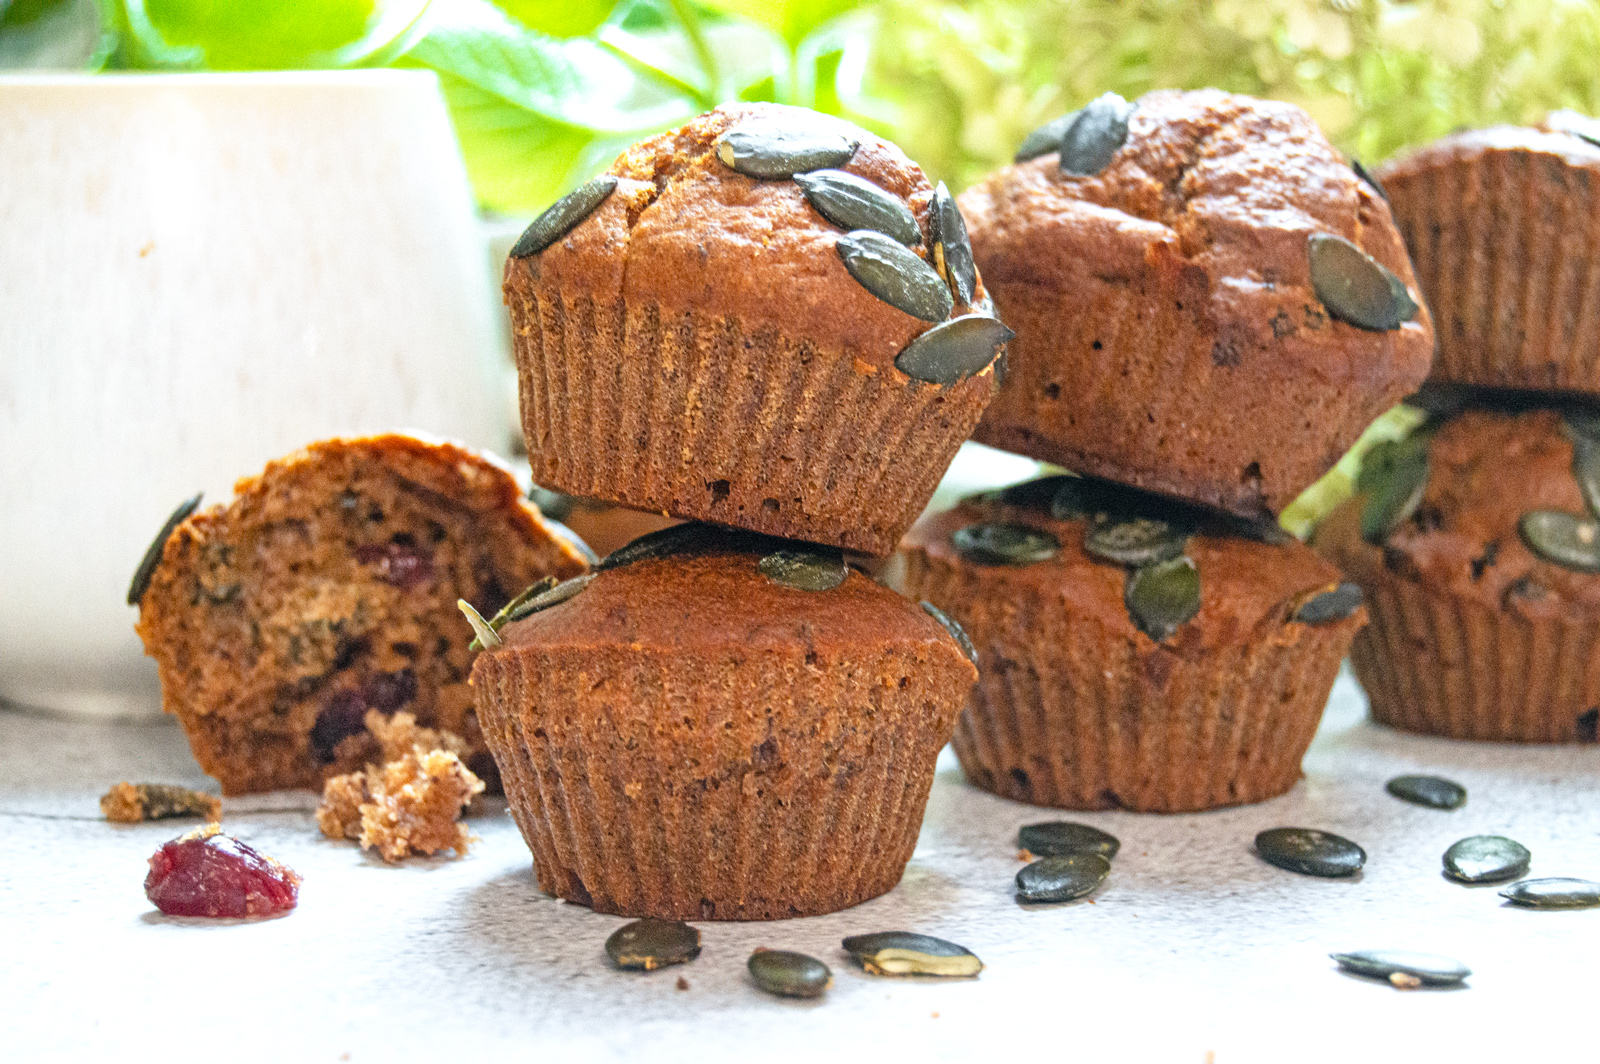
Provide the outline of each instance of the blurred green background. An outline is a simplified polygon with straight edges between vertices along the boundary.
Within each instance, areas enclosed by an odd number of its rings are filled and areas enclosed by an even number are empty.
[[[1586,0],[615,0],[0,0],[0,69],[167,70],[319,69],[384,65],[431,68],[439,74],[479,204],[488,211],[527,217],[608,164],[628,144],[727,100],[778,100],[843,115],[894,140],[932,175],[959,190],[1006,161],[1029,130],[1111,89],[1130,99],[1157,87],[1215,87],[1291,101],[1307,109],[1342,150],[1371,163],[1462,126],[1535,122],[1557,107],[1600,113],[1600,1]],[[1360,454],[1372,442],[1408,432],[1421,415],[1402,406],[1378,421],[1350,454],[1283,516],[1297,534],[1349,493]]]

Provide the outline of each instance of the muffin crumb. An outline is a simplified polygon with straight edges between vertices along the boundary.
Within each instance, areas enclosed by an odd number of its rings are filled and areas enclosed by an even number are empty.
[[[108,822],[133,823],[173,818],[194,817],[217,822],[221,817],[221,801],[219,797],[179,786],[160,784],[135,784],[124,781],[113,786],[100,800],[100,807]]]

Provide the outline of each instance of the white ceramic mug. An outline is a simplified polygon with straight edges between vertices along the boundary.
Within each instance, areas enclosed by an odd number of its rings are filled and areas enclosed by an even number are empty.
[[[24,706],[99,716],[151,715],[160,709],[154,671],[132,630],[136,612],[124,600],[131,574],[162,521],[179,501],[203,488],[209,503],[228,498],[233,480],[318,437],[412,426],[500,450],[511,434],[501,393],[504,344],[495,320],[497,282],[489,275],[464,168],[432,73],[377,70],[327,73],[0,77],[0,699]]]

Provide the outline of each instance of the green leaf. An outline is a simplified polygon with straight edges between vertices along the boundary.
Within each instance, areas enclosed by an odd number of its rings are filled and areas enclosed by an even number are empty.
[[[92,70],[101,68],[115,47],[115,37],[99,0],[12,0],[0,3],[0,70]]]
[[[613,0],[494,0],[495,4],[523,25],[538,32],[561,38],[584,36],[592,33],[602,25],[610,14],[614,5]]]
[[[825,22],[860,5],[861,0],[702,0],[707,7],[763,26],[777,34],[792,47]]]
[[[428,0],[141,0],[124,0],[123,12],[131,41],[124,44],[131,66],[165,68],[205,68],[217,70],[305,69],[334,68],[381,62],[395,52],[426,11]]]

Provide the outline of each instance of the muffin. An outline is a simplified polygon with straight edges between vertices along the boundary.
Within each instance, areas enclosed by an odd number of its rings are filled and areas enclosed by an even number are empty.
[[[1265,800],[1293,786],[1349,641],[1364,622],[1359,592],[1311,550],[1272,525],[1238,520],[1095,478],[1060,475],[969,498],[953,509],[921,520],[903,542],[903,591],[931,601],[965,627],[978,654],[981,677],[952,741],[968,781],[1009,799],[1064,808],[1183,812]]]
[[[468,681],[470,628],[455,606],[463,598],[491,614],[525,586],[546,576],[569,577],[585,571],[586,563],[570,543],[552,533],[503,467],[459,446],[399,435],[324,440],[268,465],[260,475],[239,480],[233,501],[190,515],[158,537],[128,596],[139,606],[138,633],[159,667],[164,710],[177,716],[203,769],[230,795],[282,788],[320,787],[325,777],[360,769],[377,750],[364,722],[367,710],[411,712],[422,725],[448,730],[466,741],[468,763],[493,777],[474,715]]]
[[[993,318],[952,197],[936,189],[897,148],[856,127],[803,109],[764,104],[727,105],[625,151],[606,174],[579,189],[534,222],[506,263],[504,293],[513,321],[524,431],[535,481],[549,489],[650,511],[886,555],[918,514],[993,394],[996,361],[1010,332]]]
[[[1600,704],[1600,534],[1595,515],[1600,496],[1600,418],[1591,410],[1519,409],[1499,402],[1435,417],[1405,441],[1382,446],[1365,456],[1358,494],[1329,516],[1317,530],[1313,544],[1363,586],[1373,623],[1355,639],[1351,657],[1376,720],[1402,729],[1466,739],[1535,742],[1596,741]]]
[[[507,623],[473,668],[479,720],[502,773],[510,808],[532,853],[540,889],[599,911],[634,916],[740,920],[771,919],[828,913],[882,894],[897,883],[914,848],[937,757],[978,674],[956,637],[937,617],[844,565],[839,552],[685,524],[637,541],[547,599],[553,604]]]
[[[1333,464],[1373,419],[1414,389],[1427,374],[1433,337],[1427,311],[1418,306],[1404,247],[1380,193],[1346,164],[1304,112],[1291,105],[1210,91],[1148,93],[1133,106],[1110,94],[1030,138],[1018,161],[962,194],[974,255],[1001,315],[1017,334],[1008,351],[1009,377],[975,433],[979,441],[1073,469],[1248,515],[1277,514]]]
[[[1379,173],[1413,261],[1419,285],[1436,319],[1437,343],[1434,378],[1471,385],[1600,392],[1600,274],[1592,267],[1600,255],[1600,122],[1569,112],[1556,112],[1539,128],[1500,127],[1454,134],[1384,166]]]

